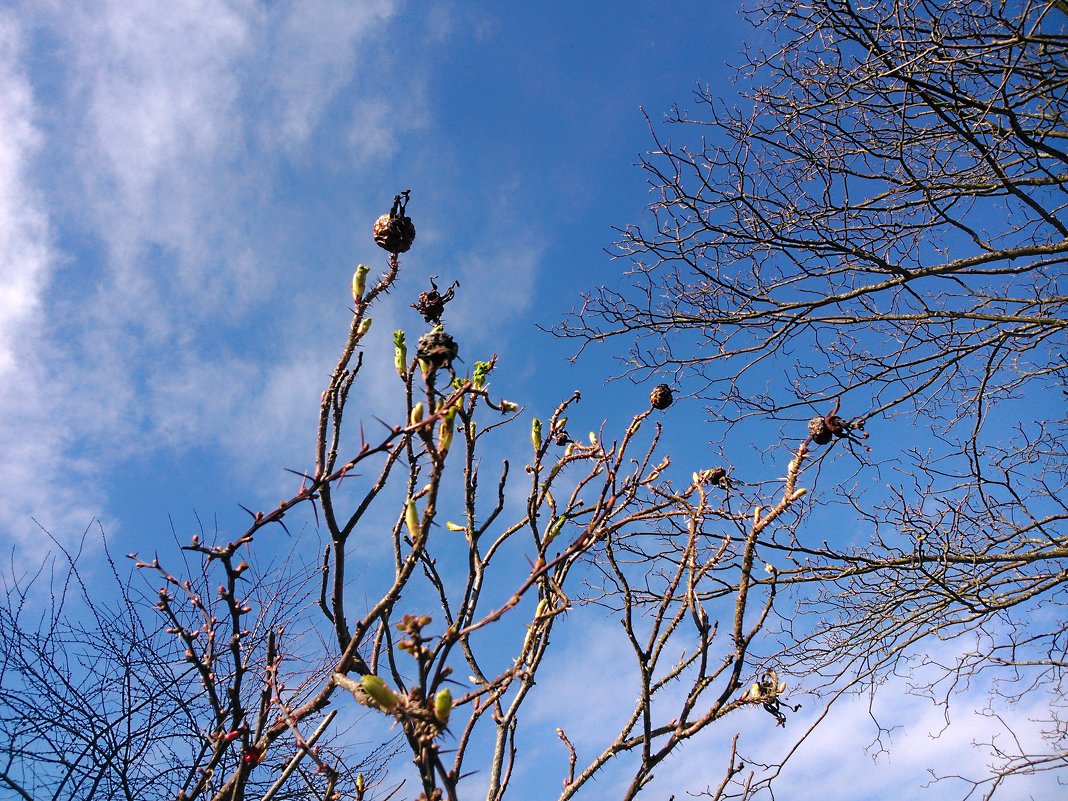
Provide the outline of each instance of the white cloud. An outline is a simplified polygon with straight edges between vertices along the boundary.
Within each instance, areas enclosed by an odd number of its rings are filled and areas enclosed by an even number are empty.
[[[310,341],[305,316],[324,290],[313,285],[266,309],[280,281],[293,282],[284,247],[300,237],[299,224],[270,198],[279,165],[304,151],[338,93],[365,84],[394,3],[305,2],[283,5],[205,0],[148,5],[101,0],[91,3],[34,5],[0,13],[0,258],[0,416],[5,450],[0,472],[0,525],[6,533],[32,534],[34,514],[61,538],[80,532],[108,501],[98,476],[127,456],[219,441],[240,464],[295,435],[307,446],[319,391],[332,362],[334,346]],[[389,119],[389,99],[369,89],[372,126]],[[384,152],[374,130],[366,131],[372,151]],[[364,102],[352,95],[345,101],[358,110]],[[35,107],[33,85],[45,87]],[[43,153],[47,173],[34,161]]]
[[[73,435],[57,414],[55,394],[57,379],[45,366],[51,348],[42,335],[45,325],[44,302],[57,263],[48,216],[39,192],[31,184],[32,167],[43,140],[35,121],[36,110],[31,84],[21,64],[24,32],[14,14],[0,8],[0,443],[0,535],[22,543],[40,541],[40,531],[30,516],[35,514],[46,528],[74,525],[81,532],[92,515],[92,503],[77,487],[86,466],[69,451]]]
[[[989,679],[974,676],[967,689],[952,696],[948,727],[943,707],[909,693],[906,679],[895,678],[882,685],[873,699],[863,695],[843,696],[789,760],[774,784],[775,798],[808,798],[817,787],[821,801],[835,801],[964,798],[970,785],[951,777],[934,784],[934,776],[984,778],[992,761],[988,745],[992,740],[1008,751],[1018,747],[1042,754],[1042,720],[1049,717],[1050,697],[1036,690],[1015,703],[1000,703],[997,717],[987,712]],[[555,783],[565,764],[563,749],[553,733],[561,725],[580,754],[579,768],[609,742],[634,703],[636,685],[632,657],[618,627],[607,620],[597,627],[574,620],[579,608],[562,621],[576,628],[554,632],[554,654],[546,663],[522,719],[529,729],[519,737],[530,764],[537,765],[523,781]],[[726,767],[732,737],[740,732],[739,752],[750,766],[780,762],[824,710],[817,702],[803,696],[789,699],[804,704],[803,710],[789,714],[786,727],[780,729],[770,715],[758,708],[738,710],[687,743],[656,769],[649,797],[680,797],[720,784]],[[1010,778],[1005,785],[1005,798],[1057,798],[1056,775],[1040,774]],[[622,765],[607,769],[599,780],[605,798],[620,794],[605,788],[626,780],[628,771]],[[878,731],[872,715],[891,732],[875,743]],[[946,643],[941,650],[948,654],[956,644]],[[668,690],[682,692],[681,683]],[[670,716],[670,705],[660,711]]]
[[[19,335],[38,314],[42,289],[54,261],[47,219],[39,198],[28,186],[25,165],[39,149],[41,137],[33,121],[34,108],[31,87],[19,64],[21,32],[13,15],[0,10],[0,284],[3,288],[0,298],[0,380],[16,369],[16,363],[22,360],[17,351],[29,349]]]
[[[268,140],[283,148],[299,147],[307,141],[322,115],[327,104],[345,84],[357,77],[356,67],[363,67],[359,76],[370,91],[376,90],[374,65],[361,58],[360,44],[369,32],[380,29],[380,24],[392,15],[396,3],[385,0],[370,0],[358,3],[339,3],[332,0],[300,0],[296,2],[273,6],[268,13],[277,17],[276,27],[267,44],[272,47],[269,69],[273,88],[272,122],[265,132]]]

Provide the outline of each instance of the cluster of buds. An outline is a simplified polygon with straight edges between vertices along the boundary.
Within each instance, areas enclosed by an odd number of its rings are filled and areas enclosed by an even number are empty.
[[[400,623],[396,624],[396,628],[407,636],[398,644],[399,649],[410,654],[417,660],[422,661],[430,656],[430,651],[423,645],[426,641],[422,634],[422,629],[433,621],[429,615],[416,616],[408,614],[404,614]]]
[[[484,388],[486,384],[486,380],[489,374],[493,369],[495,365],[495,358],[488,361],[476,361],[474,367],[472,374],[472,383],[475,388],[480,389]]]
[[[406,694],[399,693],[392,688],[380,677],[374,674],[362,675],[359,681],[355,681],[340,673],[334,673],[333,680],[336,685],[352,693],[358,702],[366,706],[377,709],[402,721],[418,740],[430,744],[447,727],[453,707],[452,691],[444,687],[436,693],[431,701],[425,702],[419,688],[414,688]]]

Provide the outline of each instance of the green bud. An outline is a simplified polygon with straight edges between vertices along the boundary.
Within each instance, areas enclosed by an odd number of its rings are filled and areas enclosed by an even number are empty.
[[[410,414],[409,424],[413,426],[419,424],[424,419],[424,406],[423,402],[417,402],[413,407]]]
[[[455,523],[451,521],[446,521],[446,527],[449,531],[458,532],[466,531],[465,527]]]
[[[434,714],[437,720],[443,725],[447,724],[451,713],[452,705],[452,696],[449,688],[444,688],[436,694],[434,702]]]
[[[438,448],[442,453],[447,452],[451,445],[453,437],[454,425],[454,421],[457,411],[456,407],[453,407],[442,417],[439,429],[439,437]]]
[[[472,380],[473,386],[480,389],[484,387],[488,374],[492,371],[493,367],[491,362],[476,361],[474,366]]]
[[[362,337],[366,335],[370,328],[372,323],[372,318],[369,317],[362,320],[358,328],[358,336]]]
[[[394,709],[397,705],[399,700],[397,696],[385,683],[382,679],[372,673],[361,677],[360,683],[363,690],[366,694],[369,697],[385,710],[390,711]]]
[[[395,349],[395,368],[402,379],[406,379],[407,354],[406,349],[405,334],[403,330],[395,330],[393,338]]]
[[[365,288],[366,278],[370,270],[369,266],[359,264],[354,273],[352,281],[352,292],[354,303],[359,303],[362,297]]]
[[[531,439],[535,452],[540,451],[542,444],[542,423],[538,418],[534,418],[532,422]]]
[[[419,518],[414,499],[408,499],[405,514],[405,522],[413,541],[418,541],[422,534]]]
[[[560,532],[566,520],[565,515],[559,515],[551,525],[546,536],[545,541],[546,546],[550,544]]]

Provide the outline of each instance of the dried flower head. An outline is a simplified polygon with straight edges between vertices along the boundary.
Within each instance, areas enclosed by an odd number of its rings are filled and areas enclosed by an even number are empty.
[[[436,276],[430,276],[431,289],[420,293],[417,303],[412,304],[412,308],[416,309],[424,318],[427,323],[435,324],[439,323],[446,304],[455,296],[455,290],[460,284],[456,281],[443,293],[439,292],[435,280]]]
[[[441,368],[452,369],[452,361],[458,357],[458,347],[455,341],[444,329],[440,324],[419,338],[417,345],[417,355],[420,360],[428,365],[429,370],[436,370]]]
[[[666,384],[659,384],[654,388],[650,394],[650,403],[653,408],[659,410],[664,410],[671,406],[673,402],[673,396],[671,388]]]
[[[400,194],[396,195],[390,212],[379,217],[374,224],[373,229],[374,240],[382,248],[393,254],[408,252],[415,238],[415,229],[411,219],[405,213],[409,198],[410,190],[406,190]]]
[[[809,435],[813,442],[819,445],[824,445],[830,442],[833,436],[831,428],[827,424],[824,417],[813,417],[808,423],[807,427]]]

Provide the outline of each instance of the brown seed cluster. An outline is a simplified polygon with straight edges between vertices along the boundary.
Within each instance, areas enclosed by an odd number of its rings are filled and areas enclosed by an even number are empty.
[[[808,432],[813,442],[819,445],[825,445],[831,441],[833,434],[831,428],[827,424],[824,417],[813,417],[808,423]]]
[[[420,360],[425,362],[433,371],[442,368],[451,370],[453,361],[458,357],[458,346],[453,337],[446,332],[442,326],[438,325],[432,330],[422,335],[419,339],[417,345],[417,355]]]
[[[659,410],[664,410],[671,406],[674,400],[671,388],[666,384],[659,384],[654,388],[650,394],[650,403],[653,408]]]
[[[412,308],[416,309],[424,318],[427,323],[435,324],[439,323],[446,304],[454,298],[456,288],[460,282],[455,282],[444,292],[439,292],[435,280],[436,276],[430,276],[431,289],[420,293],[417,303],[412,304]]]
[[[415,228],[410,217],[406,216],[406,207],[409,198],[410,190],[406,190],[400,194],[396,195],[390,212],[379,217],[374,224],[373,229],[374,240],[382,248],[393,254],[406,253],[411,247],[415,237]]]

